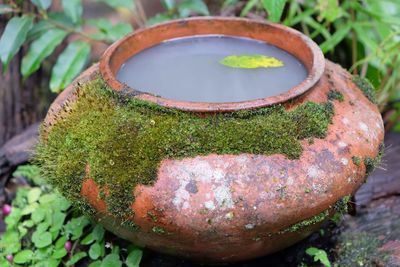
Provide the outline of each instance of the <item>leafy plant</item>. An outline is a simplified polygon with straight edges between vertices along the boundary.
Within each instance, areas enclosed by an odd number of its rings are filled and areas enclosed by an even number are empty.
[[[279,22],[298,29],[310,37],[319,44],[326,57],[348,68],[353,73],[369,79],[376,88],[378,104],[382,111],[389,102],[393,112],[387,118],[391,124],[399,123],[394,129],[400,130],[400,57],[398,53],[400,46],[400,2],[396,0],[384,0],[380,1],[370,0],[361,1],[357,0],[340,1],[336,0],[251,0],[247,1],[227,0],[223,3],[223,8],[230,5],[235,5],[241,2],[246,2],[240,14],[245,17],[251,12],[260,15],[266,15],[267,19],[274,22]]]
[[[0,266],[17,266],[21,265],[38,266],[72,266],[79,262],[83,262],[88,266],[120,266],[124,264],[129,267],[139,266],[142,255],[142,249],[132,245],[125,249],[121,249],[111,241],[107,241],[108,235],[101,225],[91,223],[87,217],[78,213],[72,209],[69,202],[63,197],[45,184],[39,175],[36,166],[26,165],[18,168],[14,176],[25,176],[38,184],[32,187],[26,187],[18,189],[16,197],[12,204],[11,211],[5,219],[6,231],[0,238]]]
[[[324,250],[313,247],[311,247],[306,250],[306,254],[307,254],[314,257],[313,258],[314,262],[321,262],[324,266],[329,267],[331,267],[331,263],[330,262],[327,254]]]
[[[201,0],[184,0],[179,2],[174,0],[160,0],[167,12],[157,14],[157,15],[151,18],[147,21],[147,25],[151,25],[173,19],[184,18],[188,17],[193,14],[200,15],[210,15],[207,5]]]
[[[63,43],[68,42],[70,36],[74,34],[74,39],[63,50],[56,61],[52,69],[50,81],[50,89],[54,92],[59,92],[69,84],[82,70],[86,65],[90,56],[91,48],[90,44],[96,42],[111,43],[132,31],[131,25],[125,22],[121,22],[114,25],[107,21],[101,19],[95,20],[84,20],[82,17],[83,9],[81,0],[61,0],[63,10],[59,12],[49,11],[53,0],[30,0],[37,8],[36,12],[27,12],[22,9],[23,1],[9,1],[9,4],[0,6],[0,14],[10,14],[13,16],[8,22],[0,39],[0,59],[3,64],[4,71],[6,71],[9,64],[12,59],[25,44],[29,46],[28,52],[23,58],[21,66],[21,73],[25,79],[37,71],[47,58],[59,47],[63,47]],[[126,7],[131,7],[134,1],[108,1],[104,0],[102,1],[116,8],[121,6]],[[84,30],[89,26],[95,29],[95,33],[90,33]]]

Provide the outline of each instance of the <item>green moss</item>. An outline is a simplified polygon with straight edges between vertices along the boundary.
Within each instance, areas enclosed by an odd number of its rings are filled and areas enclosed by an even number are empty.
[[[157,226],[156,226],[152,228],[152,232],[154,232],[154,233],[162,235],[166,233],[166,230],[165,232],[164,228]]]
[[[354,156],[352,156],[352,160],[353,162],[356,166],[360,166],[361,165],[361,161],[360,157]]]
[[[329,210],[326,210],[308,219],[299,222],[279,232],[280,233],[295,232],[299,231],[308,226],[322,222],[330,216]],[[343,216],[343,214],[347,213],[347,209],[348,203],[350,199],[350,196],[344,196],[344,197],[337,201],[333,206],[334,211],[342,216]]]
[[[336,90],[330,90],[328,93],[328,99],[332,101],[335,100],[339,100],[337,101],[342,102],[344,101],[344,97],[342,93]]]
[[[291,226],[282,231],[280,231],[280,233],[295,232],[299,231],[306,227],[314,224],[319,223],[325,220],[329,215],[329,211],[328,210],[321,212],[321,213],[310,218],[302,221]]]
[[[335,211],[343,215],[344,213],[345,215],[348,211],[348,202],[350,201],[351,197],[351,195],[346,195],[348,196],[345,196],[335,203],[334,207]]]
[[[149,185],[155,181],[159,164],[164,159],[176,159],[214,153],[219,154],[233,154],[246,153],[270,155],[275,154],[284,154],[290,159],[298,159],[302,152],[301,140],[311,138],[324,138],[333,115],[333,105],[329,103],[318,103],[308,102],[291,111],[286,111],[282,105],[264,108],[211,115],[206,117],[201,117],[191,113],[166,108],[112,91],[102,79],[97,79],[77,88],[78,101],[72,105],[64,108],[64,112],[53,126],[45,141],[43,136],[37,148],[37,161],[40,165],[44,176],[68,198],[73,201],[78,202],[82,199],[80,193],[82,182],[86,175],[85,166],[90,165],[90,177],[108,193],[102,195],[111,213],[123,219],[134,215],[129,208],[134,200],[132,193],[137,184]]]
[[[375,90],[372,84],[365,78],[361,77],[357,75],[352,76],[352,80],[357,86],[372,103],[377,104],[377,98],[376,100]]]
[[[346,231],[341,234],[336,250],[337,252],[337,259],[336,263],[340,266],[361,266],[365,267],[382,266],[389,266],[390,255],[389,252],[379,249],[382,247],[383,243],[378,237],[372,234],[366,232],[362,232]]]
[[[366,176],[369,176],[373,171],[380,163],[384,153],[384,147],[385,149],[384,143],[381,143],[379,146],[379,150],[378,155],[374,158],[368,157],[364,158],[364,163],[366,170]]]

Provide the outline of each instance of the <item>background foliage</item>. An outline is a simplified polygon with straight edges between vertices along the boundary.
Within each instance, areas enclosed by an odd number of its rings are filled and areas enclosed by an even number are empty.
[[[13,176],[26,177],[31,182],[31,186],[20,188],[12,204],[11,212],[5,217],[6,231],[0,238],[0,266],[60,266],[73,266],[79,262],[82,266],[99,267],[119,267],[124,263],[127,267],[138,267],[142,256],[142,250],[132,245],[121,248],[113,242],[113,236],[107,233],[101,225],[93,223],[85,216],[71,207],[70,202],[49,187],[39,173],[38,167],[31,165],[19,166]]]

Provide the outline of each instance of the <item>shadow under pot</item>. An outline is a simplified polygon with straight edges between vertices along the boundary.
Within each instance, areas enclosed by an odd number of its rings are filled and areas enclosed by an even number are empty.
[[[109,47],[99,62],[82,73],[75,82],[64,90],[53,103],[45,120],[37,153],[37,158],[50,182],[77,206],[81,207],[113,233],[136,244],[164,253],[199,261],[217,263],[246,260],[278,251],[306,237],[334,214],[346,212],[349,197],[360,187],[379,160],[383,146],[384,129],[380,113],[374,102],[371,85],[364,80],[353,76],[341,67],[326,60],[317,45],[304,35],[290,28],[280,25],[243,19],[206,17],[173,21],[134,32]]]

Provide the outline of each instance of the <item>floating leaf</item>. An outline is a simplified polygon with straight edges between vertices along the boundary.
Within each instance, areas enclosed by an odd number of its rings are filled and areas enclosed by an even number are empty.
[[[22,45],[25,41],[27,36],[28,31],[30,30],[33,24],[33,17],[31,16],[25,15],[21,17],[14,17],[8,22],[2,35],[0,41],[0,58],[3,63],[4,71],[6,70],[8,65],[11,60],[19,50]]]
[[[271,68],[280,67],[284,66],[284,63],[278,59],[273,57],[270,57],[262,55],[242,55],[238,56],[236,55],[232,55],[224,58],[220,61],[221,64],[232,68],[243,68],[247,69],[260,68]]]
[[[51,6],[52,2],[52,0],[31,0],[32,3],[41,9],[45,10],[49,8]]]
[[[62,0],[62,4],[65,14],[71,19],[73,23],[77,23],[81,18],[83,10],[81,0]]]
[[[53,92],[58,92],[62,90],[66,86],[73,81],[74,78],[81,72],[85,65],[87,61],[88,57],[90,53],[90,47],[87,43],[80,41],[76,41],[69,44],[67,48],[62,52],[53,68],[50,81],[50,87]]]
[[[54,29],[45,33],[32,43],[29,49],[28,53],[22,60],[21,72],[25,78],[27,77],[39,69],[40,65],[45,58],[49,56],[60,43],[64,40],[65,36],[67,36],[67,32],[62,30]]]

